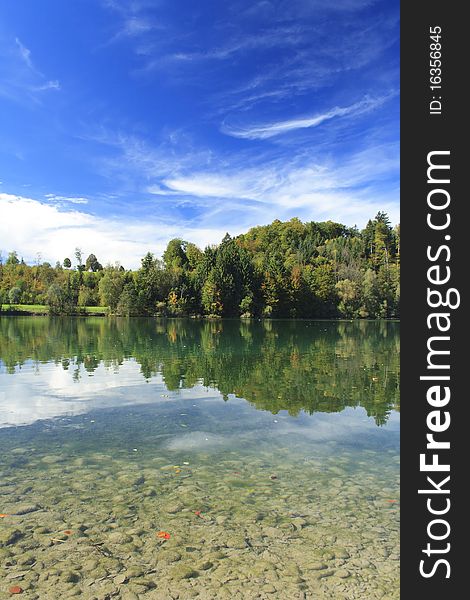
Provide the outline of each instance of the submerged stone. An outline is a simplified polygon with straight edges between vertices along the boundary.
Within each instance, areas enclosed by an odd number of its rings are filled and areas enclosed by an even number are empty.
[[[20,530],[16,529],[12,529],[8,528],[9,529],[0,529],[0,545],[4,545],[7,546],[13,544],[22,538],[24,534]]]
[[[171,578],[178,580],[195,578],[199,576],[199,572],[192,567],[184,564],[179,564],[172,568],[170,572]]]
[[[15,514],[18,515],[24,515],[41,510],[41,507],[37,504],[23,504],[25,505],[20,505],[16,507]]]

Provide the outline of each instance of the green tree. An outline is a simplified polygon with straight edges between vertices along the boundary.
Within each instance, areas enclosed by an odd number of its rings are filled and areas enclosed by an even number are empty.
[[[70,258],[68,258],[66,257],[63,262],[63,266],[68,269],[71,268],[72,264]]]
[[[72,314],[74,307],[66,290],[56,283],[53,283],[48,289],[46,295],[46,303],[48,306],[51,314]]]
[[[98,260],[94,254],[90,254],[86,259],[85,268],[86,271],[90,271],[94,272],[101,271],[103,268],[101,264]]]
[[[358,311],[360,307],[360,292],[359,285],[351,280],[345,279],[338,282],[335,287],[337,291],[340,300],[338,308],[342,316],[349,318],[354,318],[358,316]]]
[[[215,259],[215,263],[211,271],[212,281],[219,297],[219,301],[222,306],[222,314],[225,316],[238,316],[240,313],[240,305],[242,298],[246,296],[250,293],[253,282],[253,266],[245,249],[241,247],[227,234],[222,241],[216,252]]]
[[[364,274],[362,295],[363,305],[360,316],[368,318],[374,318],[379,314],[380,304],[380,290],[378,278],[374,270],[369,268]]]
[[[170,240],[163,254],[163,261],[166,269],[180,273],[184,268],[188,266],[189,261],[186,252],[187,242],[186,242],[178,238]]]
[[[20,262],[18,255],[16,251],[13,251],[9,253],[9,254],[5,264],[8,265],[18,265]]]
[[[207,315],[222,316],[224,308],[221,299],[221,293],[215,280],[214,272],[211,272],[205,282],[202,288],[202,305],[205,312]]]
[[[138,303],[141,311],[145,314],[151,315],[155,314],[157,302],[165,301],[171,288],[172,276],[168,271],[164,269],[162,263],[149,251],[141,261],[142,265],[136,275],[136,290],[138,297]]]
[[[8,295],[10,304],[16,304],[20,303],[21,298],[22,294],[22,291],[20,287],[15,286],[10,289]]]
[[[249,317],[253,316],[252,313],[253,301],[253,297],[251,294],[246,296],[241,300],[240,305],[240,310],[241,314],[245,317]]]
[[[75,256],[77,263],[77,271],[82,272],[85,270],[85,265],[83,264],[82,255],[83,257],[82,251],[78,246],[75,250]]]
[[[116,314],[123,316],[130,316],[138,314],[139,310],[138,301],[138,296],[133,282],[129,282],[125,284],[125,285],[120,295],[118,303],[116,309]]]
[[[96,291],[87,286],[82,285],[79,290],[77,304],[81,307],[92,306],[96,306],[98,298],[97,297]]]
[[[125,283],[123,273],[113,267],[108,267],[104,269],[104,274],[99,283],[99,293],[101,305],[106,306],[113,312],[115,312]]]
[[[203,252],[193,243],[186,243],[186,255],[188,263],[187,264],[190,270],[192,271],[196,270],[198,266],[201,262],[203,258]]]

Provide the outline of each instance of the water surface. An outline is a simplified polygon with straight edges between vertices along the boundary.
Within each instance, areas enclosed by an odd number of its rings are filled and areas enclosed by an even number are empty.
[[[398,598],[399,504],[399,324],[382,322],[271,321],[267,322],[81,318],[1,318],[0,323],[0,514],[0,594],[17,584],[26,598],[65,598],[79,595],[88,598],[314,598],[351,599]]]

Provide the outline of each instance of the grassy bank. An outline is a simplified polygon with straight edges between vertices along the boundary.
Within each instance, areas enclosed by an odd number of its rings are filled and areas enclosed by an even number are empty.
[[[14,304],[12,305],[4,305],[1,310],[1,313],[6,314],[33,315],[49,315],[49,307],[46,305],[32,304],[34,305],[20,304]],[[78,309],[76,314],[94,315],[96,316],[107,315],[108,311],[107,307],[93,306],[86,306]]]

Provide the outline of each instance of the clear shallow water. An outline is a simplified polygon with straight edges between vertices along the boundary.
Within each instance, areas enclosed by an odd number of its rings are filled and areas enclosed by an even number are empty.
[[[399,505],[398,324],[381,322],[216,322],[92,319],[2,318],[0,322],[0,514],[0,595],[18,584],[27,598],[85,597],[96,598],[398,598]]]

